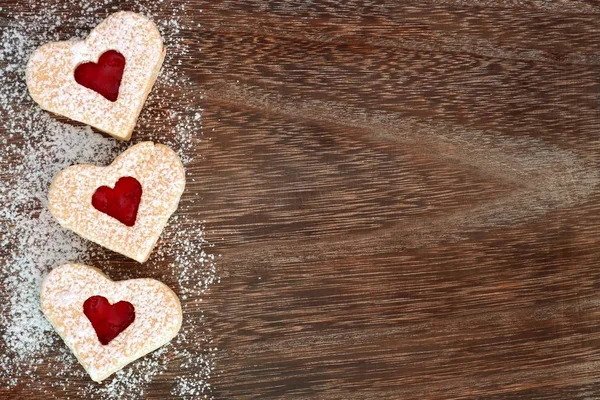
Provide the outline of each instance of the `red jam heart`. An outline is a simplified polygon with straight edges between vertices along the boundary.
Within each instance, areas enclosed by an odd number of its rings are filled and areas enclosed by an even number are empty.
[[[85,301],[83,305],[83,312],[90,321],[94,329],[101,344],[106,345],[115,338],[135,321],[135,310],[133,305],[126,301],[120,301],[112,305],[108,301],[104,296],[92,296]]]
[[[110,101],[114,102],[118,99],[119,90],[125,66],[125,59],[122,54],[114,50],[108,50],[99,57],[98,63],[89,62],[81,64],[75,69],[74,76],[77,83],[98,93]]]
[[[116,219],[127,226],[134,226],[136,219],[138,210],[142,195],[142,187],[139,181],[132,177],[122,177],[116,183],[114,189],[107,186],[102,186],[97,189],[92,197],[92,204],[94,208]]]

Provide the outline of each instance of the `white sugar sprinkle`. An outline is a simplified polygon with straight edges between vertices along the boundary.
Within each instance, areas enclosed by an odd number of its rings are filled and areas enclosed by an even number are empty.
[[[76,3],[51,1],[31,2],[25,7],[15,3],[14,9],[2,9],[8,16],[0,34],[0,196],[3,200],[0,209],[0,284],[9,302],[0,305],[0,394],[11,394],[11,388],[24,386],[44,393],[39,397],[64,398],[67,393],[90,399],[140,399],[153,380],[165,370],[173,369],[181,373],[171,380],[171,394],[180,398],[211,398],[210,375],[214,368],[215,350],[210,333],[202,318],[186,318],[186,298],[199,298],[217,278],[211,246],[204,238],[204,225],[185,214],[191,204],[183,199],[179,210],[171,220],[149,261],[143,266],[151,278],[177,283],[173,288],[183,301],[184,321],[182,331],[173,342],[120,371],[100,385],[92,382],[40,312],[39,287],[42,277],[52,268],[68,261],[81,262],[92,260],[110,276],[112,269],[107,257],[110,253],[61,228],[47,210],[47,190],[52,177],[60,170],[72,164],[87,163],[105,165],[129,146],[85,127],[59,121],[37,107],[28,95],[24,78],[24,69],[29,55],[39,45],[52,41],[85,37],[92,28],[109,14],[119,10],[115,0],[84,0]],[[184,15],[184,5],[172,5],[136,0],[130,10],[149,16],[158,25],[167,47],[167,54],[162,71],[141,115],[132,141],[152,140],[174,148],[186,164],[199,152],[202,109],[189,106],[202,96],[180,69],[188,50],[181,35],[180,15]],[[162,125],[160,132],[150,129]],[[134,277],[143,277],[138,270]]]

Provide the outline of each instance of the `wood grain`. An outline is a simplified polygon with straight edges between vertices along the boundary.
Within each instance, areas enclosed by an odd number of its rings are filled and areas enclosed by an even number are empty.
[[[328,0],[308,2],[250,0],[211,2],[193,1],[187,2],[182,34],[192,50],[182,61],[185,72],[202,94],[204,135],[199,156],[187,169],[195,181],[188,190],[200,193],[200,201],[187,207],[194,218],[207,221],[208,240],[216,244],[221,281],[200,304],[219,351],[212,383],[216,399],[581,399],[600,398],[600,270],[600,175],[600,4],[590,1],[433,0],[423,1]],[[171,370],[150,386],[146,398],[166,398],[168,381],[178,374]],[[34,398],[34,391],[22,387],[21,398]],[[0,0],[3,8],[16,6]]]

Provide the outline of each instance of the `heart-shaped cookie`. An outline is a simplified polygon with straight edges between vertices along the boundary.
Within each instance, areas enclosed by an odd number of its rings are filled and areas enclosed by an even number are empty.
[[[97,26],[85,40],[49,43],[39,48],[31,55],[26,70],[26,81],[31,96],[42,108],[69,118],[95,127],[121,140],[129,140],[142,107],[157,77],[165,55],[162,38],[154,23],[142,15],[130,12],[119,12],[111,15]]]
[[[62,226],[71,230],[85,238],[140,262],[145,262],[149,256],[169,218],[176,209],[185,187],[185,174],[182,163],[176,153],[166,146],[149,142],[143,142],[133,146],[116,158],[110,166],[104,167],[85,165],[77,165],[66,168],[53,179],[49,192],[49,210]]]
[[[46,317],[94,381],[100,382],[126,365],[167,343],[177,335],[182,323],[182,312],[179,300],[175,293],[166,285],[153,279],[137,279],[115,282],[95,268],[77,264],[67,264],[56,268],[49,273],[41,285],[41,308]],[[111,337],[110,341],[102,340],[107,332]]]

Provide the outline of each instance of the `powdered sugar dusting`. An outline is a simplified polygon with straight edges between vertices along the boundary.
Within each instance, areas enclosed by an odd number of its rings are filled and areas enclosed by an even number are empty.
[[[197,314],[187,319],[186,298],[198,299],[217,278],[213,256],[203,234],[203,225],[185,212],[191,209],[193,196],[184,196],[180,205],[143,270],[133,270],[116,279],[151,277],[169,283],[182,300],[183,326],[178,336],[169,344],[124,368],[99,385],[91,381],[67,347],[53,330],[40,311],[39,288],[43,276],[55,266],[74,261],[99,266],[112,278],[116,267],[108,260],[113,254],[61,228],[47,210],[47,190],[54,175],[63,168],[75,164],[106,165],[127,148],[125,144],[81,126],[59,121],[37,107],[29,97],[25,84],[25,67],[28,57],[35,48],[47,42],[83,38],[101,21],[119,8],[114,0],[70,2],[50,0],[38,2],[14,2],[14,9],[1,11],[10,18],[4,20],[0,36],[0,197],[11,200],[0,205],[0,287],[11,301],[0,305],[0,397],[13,396],[13,386],[39,392],[41,398],[64,398],[68,395],[88,399],[142,399],[152,381],[159,379],[164,382],[163,372],[176,370],[181,375],[168,377],[171,395],[181,398],[210,398],[209,376],[214,367],[214,349],[209,328]],[[186,164],[199,154],[202,109],[190,107],[202,95],[180,69],[182,58],[187,52],[178,15],[185,15],[185,6],[137,0],[128,6],[128,10],[145,14],[157,24],[168,50],[162,71],[140,116],[134,135],[134,141],[151,140],[171,146]]]

